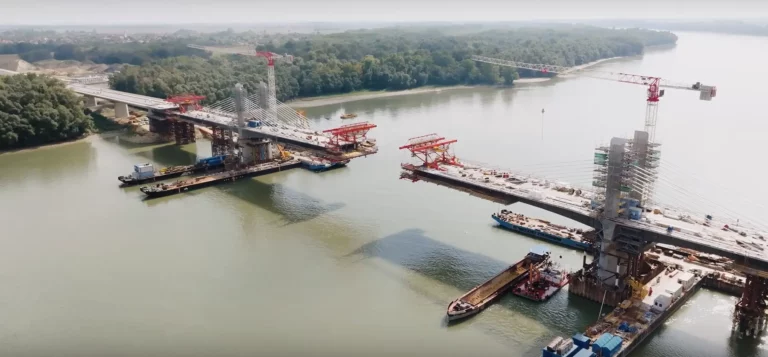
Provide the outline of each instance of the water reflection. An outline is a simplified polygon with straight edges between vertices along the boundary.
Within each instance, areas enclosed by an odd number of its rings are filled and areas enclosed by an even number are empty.
[[[28,151],[10,152],[0,154],[0,176],[5,182],[25,180],[34,180],[42,182],[48,182],[60,179],[65,176],[87,176],[90,170],[94,168],[98,153],[89,140],[34,149]]]

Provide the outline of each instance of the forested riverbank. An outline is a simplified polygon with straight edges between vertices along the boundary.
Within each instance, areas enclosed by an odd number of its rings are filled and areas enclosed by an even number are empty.
[[[677,37],[672,33],[634,29],[620,30],[572,25],[549,28],[522,28],[451,34],[447,29],[431,28],[395,28],[351,31],[324,35],[302,35],[290,34],[270,36],[258,49],[294,55],[293,63],[277,63],[276,68],[277,95],[280,100],[353,92],[359,90],[401,90],[432,86],[512,84],[518,78],[543,76],[539,73],[504,68],[472,61],[470,56],[477,54],[526,62],[575,66],[607,58],[640,55],[647,46],[676,43]],[[168,58],[139,66],[128,67],[112,78],[111,85],[114,89],[158,97],[181,93],[193,93],[206,96],[209,103],[230,97],[230,88],[237,82],[243,83],[249,91],[255,90],[259,81],[266,81],[266,67],[263,59],[236,55],[205,57],[200,50],[201,57],[189,56]]]

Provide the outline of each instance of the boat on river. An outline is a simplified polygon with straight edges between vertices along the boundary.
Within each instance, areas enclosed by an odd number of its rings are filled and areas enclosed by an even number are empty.
[[[487,307],[511,288],[518,282],[527,276],[532,265],[534,270],[549,259],[550,253],[546,247],[539,247],[532,248],[524,258],[485,282],[475,287],[459,298],[450,303],[447,310],[447,315],[448,321],[453,321],[463,319],[475,315]]]

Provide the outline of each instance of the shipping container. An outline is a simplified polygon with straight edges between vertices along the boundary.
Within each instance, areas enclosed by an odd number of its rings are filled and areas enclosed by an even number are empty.
[[[134,168],[135,172],[139,173],[154,172],[154,169],[152,164],[147,164],[138,164],[134,165]]]
[[[621,348],[623,341],[621,337],[614,335],[602,348],[602,357],[611,357],[615,355]]]
[[[572,357],[595,357],[596,355],[597,354],[593,352],[588,349],[583,349],[581,350]]]
[[[592,347],[592,351],[596,353],[599,353],[604,345],[611,339],[612,339],[613,335],[609,333],[605,333],[599,337],[593,344]]]
[[[572,337],[574,344],[582,348],[588,348],[590,343],[590,339],[584,335],[580,333],[577,333]]]

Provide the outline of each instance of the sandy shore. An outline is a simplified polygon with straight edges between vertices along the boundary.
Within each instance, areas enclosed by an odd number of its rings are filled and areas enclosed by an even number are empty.
[[[287,102],[290,106],[300,108],[308,108],[350,102],[369,99],[382,98],[406,95],[439,92],[449,90],[482,87],[484,86],[479,86],[457,85],[459,86],[431,87],[420,88],[398,91],[386,91],[368,92],[352,93],[336,95],[295,99]],[[578,71],[597,65],[604,62],[620,58],[622,57],[612,57],[573,67],[571,70],[562,74],[573,74]],[[514,84],[524,84],[539,83],[551,80],[551,78],[522,78],[514,81]]]

